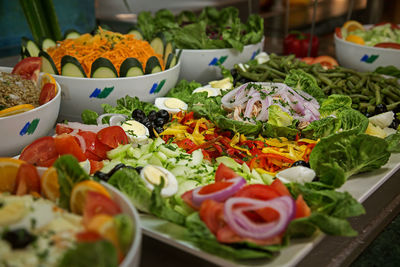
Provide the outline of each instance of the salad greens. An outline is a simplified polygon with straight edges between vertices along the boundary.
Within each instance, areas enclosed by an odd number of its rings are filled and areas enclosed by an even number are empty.
[[[400,153],[400,133],[397,132],[397,133],[389,135],[389,136],[385,138],[388,144],[388,151],[392,153]]]
[[[342,110],[346,109],[351,108],[352,102],[351,98],[348,96],[344,95],[332,94],[325,100],[322,103],[319,110],[320,113],[322,118],[332,115],[337,116]]]
[[[325,94],[324,93],[318,85],[316,79],[311,75],[307,73],[300,69],[292,69],[294,70],[290,70],[289,74],[285,77],[284,83],[289,86],[296,90],[301,90],[307,93],[315,98],[320,104],[324,98],[326,98]]]
[[[399,79],[400,79],[400,69],[396,68],[397,67],[390,65],[392,66],[381,66],[377,68],[374,72],[381,74],[382,74],[395,77]]]
[[[372,27],[372,28],[366,30],[362,30],[358,29],[354,31],[351,32],[352,35],[356,35],[360,37],[365,41],[365,45],[369,46],[373,46],[379,43],[391,42],[392,43],[400,43],[400,29],[392,28],[391,23],[387,23],[382,25]],[[345,40],[348,34],[346,31],[342,31],[343,37]]]
[[[159,10],[153,17],[151,13],[146,11],[139,13],[137,25],[142,32],[145,39],[152,40],[157,34],[162,33],[167,41],[174,41],[177,47],[183,49],[206,49],[233,48],[242,52],[244,45],[253,44],[261,41],[264,34],[264,23],[262,18],[258,15],[254,14],[250,15],[246,23],[242,23],[239,18],[239,10],[233,7],[229,7],[218,10],[213,7],[207,7],[202,10],[201,14],[197,17],[192,11],[183,11],[175,17],[170,10]]]

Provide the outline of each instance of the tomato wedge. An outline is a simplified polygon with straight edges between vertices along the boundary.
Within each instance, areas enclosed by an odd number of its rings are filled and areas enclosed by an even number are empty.
[[[23,163],[19,168],[17,173],[15,194],[20,196],[23,195],[27,194],[36,193],[39,197],[40,193],[40,178],[35,166],[31,164],[27,163]]]
[[[83,222],[87,225],[94,216],[100,214],[104,214],[113,216],[121,213],[121,209],[113,200],[101,193],[93,191],[88,191],[86,198],[85,203],[83,214]]]
[[[81,148],[76,140],[74,136],[67,134],[62,134],[55,137],[55,144],[57,152],[61,155],[70,154],[77,158],[78,161],[83,161],[87,159]]]
[[[215,177],[215,181],[218,182],[220,182],[224,180],[228,180],[239,176],[231,169],[222,163],[220,163],[216,171]]]
[[[200,189],[198,193],[200,194],[204,194],[205,195],[217,192],[225,188],[226,188],[232,184],[231,182],[214,182],[216,183],[209,184],[204,186]]]
[[[46,167],[50,167],[54,162],[58,158],[59,154],[56,149],[54,137],[47,136],[38,139],[31,143],[31,144],[24,148],[19,158],[20,159],[32,164],[39,166]]]
[[[96,133],[88,131],[79,131],[77,134],[77,135],[82,136],[85,142],[86,146],[85,156],[89,159],[95,160],[98,161],[102,160],[104,158],[101,158],[95,154],[96,148]]]
[[[299,195],[296,200],[296,211],[295,218],[299,218],[306,217],[310,216],[311,212],[311,210],[307,204],[304,200],[302,196],[303,195]]]
[[[55,130],[57,135],[59,135],[65,133],[70,133],[74,130],[72,128],[65,126],[61,124],[57,124],[56,127],[56,129]]]
[[[101,161],[100,161],[89,159],[90,165],[90,174],[94,174],[96,172],[100,170],[104,167],[104,163]]]
[[[399,43],[387,42],[382,42],[384,43],[379,43],[374,45],[374,47],[385,48],[400,49],[400,45]]]
[[[97,139],[104,144],[112,148],[115,148],[119,146],[117,145],[124,144],[128,144],[129,140],[124,130],[119,126],[111,126],[100,130],[97,134]]]
[[[334,66],[338,66],[339,65],[337,61],[333,58],[329,56],[321,56],[314,58],[314,59],[312,64],[316,64],[318,63],[325,67],[327,67],[329,69],[334,68]]]
[[[270,187],[274,190],[280,195],[278,196],[291,196],[290,192],[289,191],[285,185],[278,179],[276,179],[271,183]]]
[[[277,192],[268,185],[256,184],[250,184],[252,185],[247,185],[241,188],[234,196],[237,197],[244,197],[262,200],[269,200],[280,196]]]
[[[48,102],[53,99],[56,95],[56,89],[55,84],[51,83],[47,83],[42,87],[41,92],[39,98],[39,104],[42,105]]]
[[[305,57],[301,58],[301,60],[302,61],[310,65],[313,64],[314,58],[312,57]]]
[[[41,58],[39,57],[27,57],[19,62],[15,65],[12,71],[12,74],[16,74],[20,75],[23,79],[31,80],[37,83],[42,63]]]

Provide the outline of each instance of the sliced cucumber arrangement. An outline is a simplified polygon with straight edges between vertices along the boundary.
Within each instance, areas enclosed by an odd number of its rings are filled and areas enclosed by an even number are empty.
[[[51,47],[55,47],[56,46],[56,42],[53,39],[46,37],[41,40],[41,48],[43,51],[47,51],[47,49]]]
[[[145,69],[145,74],[151,74],[159,72],[163,71],[162,70],[160,63],[157,57],[153,56],[147,60],[147,61]]]
[[[175,48],[173,43],[171,42],[167,42],[165,46],[164,53],[164,55],[163,60],[164,58],[164,63],[167,62],[167,61],[169,54],[174,53]]]
[[[75,39],[81,36],[81,34],[77,31],[73,29],[69,29],[71,30],[67,30],[64,34],[64,39]]]
[[[160,33],[152,40],[151,40],[150,44],[154,50],[156,54],[164,55],[164,50],[166,42],[165,39],[164,35],[161,33]]]
[[[120,77],[132,77],[144,75],[142,64],[135,58],[128,58],[124,60],[120,67]]]
[[[46,73],[59,75],[59,73],[54,62],[50,56],[49,54],[44,51],[40,51],[39,53],[39,57],[41,57],[42,61],[41,71]]]
[[[91,72],[90,77],[93,78],[116,78],[118,77],[118,73],[111,61],[105,58],[101,57],[99,58],[98,58],[92,63],[91,68]]]
[[[39,55],[40,49],[38,45],[32,40],[29,39],[25,37],[22,37],[22,44],[21,44],[23,49],[25,48],[27,52],[28,52],[30,57],[36,57]]]
[[[127,34],[132,34],[136,36],[134,37],[138,40],[143,40],[143,38],[144,40],[143,35],[140,29],[135,26],[133,26],[128,32]]]
[[[175,54],[171,53],[170,53],[167,58],[166,62],[165,69],[169,69],[175,66],[177,62],[177,58]]]
[[[65,76],[74,77],[86,78],[87,77],[83,68],[79,62],[76,58],[68,55],[65,55],[61,60],[61,75]]]

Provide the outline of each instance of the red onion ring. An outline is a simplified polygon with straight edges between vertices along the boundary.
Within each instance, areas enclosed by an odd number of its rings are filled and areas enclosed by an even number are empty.
[[[117,114],[112,116],[111,116],[109,120],[109,125],[112,126],[121,126],[122,122],[126,121],[128,118],[129,117],[123,114]]]
[[[77,122],[68,122],[68,124],[66,124],[58,123],[58,125],[70,128],[74,130],[90,131],[96,133],[102,129],[109,126],[105,125],[90,125],[84,124]]]
[[[74,131],[69,134],[77,138],[80,144],[80,146],[84,154],[86,151],[87,147],[85,139],[80,135],[76,133]]]
[[[227,200],[224,205],[224,212],[225,220],[234,232],[243,237],[247,237],[257,239],[267,239],[276,236],[284,231],[289,223],[293,218],[295,214],[295,203],[292,197],[288,196],[282,196],[269,200],[265,201],[242,197],[232,197]],[[254,223],[242,212],[261,209],[267,207],[271,208],[279,213],[279,218],[278,220],[266,223]],[[233,207],[237,204],[248,204],[248,205],[235,208]]]
[[[192,193],[193,202],[196,206],[200,206],[202,202],[208,199],[211,199],[220,202],[224,201],[237,192],[242,186],[246,184],[246,180],[242,177],[234,177],[236,178],[230,179],[227,182],[233,183],[231,185],[219,191],[208,194],[199,194],[199,192],[203,187],[203,186],[195,188]]]

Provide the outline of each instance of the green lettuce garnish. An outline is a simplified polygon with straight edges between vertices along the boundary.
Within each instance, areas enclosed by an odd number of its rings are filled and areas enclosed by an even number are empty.
[[[331,115],[335,115],[335,116],[343,110],[346,109],[351,108],[352,102],[351,98],[348,96],[344,95],[332,94],[327,99],[323,101],[319,110],[322,119],[323,118]]]
[[[285,112],[277,105],[270,105],[268,109],[269,118],[268,119],[268,123],[275,126],[284,127],[290,126],[292,123],[293,119],[289,114]]]
[[[327,98],[326,97],[324,93],[318,85],[318,84],[315,78],[311,75],[307,73],[300,69],[295,69],[290,71],[288,75],[286,77],[284,83],[295,90],[301,90],[305,92],[314,97],[317,101],[321,103],[323,99]]]

